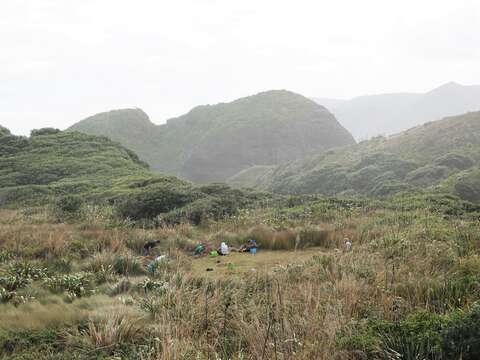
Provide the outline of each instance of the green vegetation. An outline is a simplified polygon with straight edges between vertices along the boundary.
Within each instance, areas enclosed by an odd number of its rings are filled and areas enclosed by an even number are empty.
[[[480,207],[440,195],[396,195],[391,201],[325,198],[316,196],[289,197],[284,203],[243,210],[217,219],[210,217],[198,227],[186,222],[149,228],[134,226],[106,208],[91,208],[61,223],[50,207],[42,207],[0,211],[0,359],[101,359],[124,358],[157,359],[260,358],[371,359],[476,359],[480,348],[479,324],[480,266]],[[259,250],[256,255],[237,253],[224,257],[192,257],[192,251],[198,243],[217,245],[223,240],[235,248],[250,238],[257,239]],[[58,200],[64,212],[77,212],[85,205],[75,197]],[[212,185],[196,190],[205,193],[228,193],[234,191],[223,185]],[[143,243],[153,239],[161,241],[149,257],[142,256]],[[345,236],[353,242],[352,251],[345,251],[343,244]],[[161,261],[151,262],[159,253],[167,256]]]
[[[467,199],[473,202],[480,202],[480,169],[476,167],[460,173],[452,178],[443,185],[447,187],[446,188],[451,190],[455,194],[464,199]]]
[[[269,91],[227,103],[195,107],[187,114],[177,118],[168,120],[167,124],[158,126],[151,123],[145,113],[138,109],[117,110],[93,116],[74,125],[71,129],[91,134],[107,136],[133,150],[156,171],[164,172],[199,182],[222,181],[253,164],[262,165],[274,165],[300,158],[335,147],[354,144],[353,138],[326,109],[303,96],[286,91]]]
[[[134,153],[109,139],[75,132],[60,132],[54,129],[32,130],[32,136],[28,138],[10,135],[6,130],[4,136],[0,137],[0,205],[8,206],[49,204],[54,208],[59,221],[77,217],[94,204],[111,204],[115,212],[133,221],[144,220],[159,222],[177,223],[187,219],[198,224],[204,219],[210,216],[217,218],[233,214],[241,207],[250,206],[263,199],[267,199],[266,195],[248,191],[235,190],[225,185],[196,186],[173,177],[167,177],[151,173],[148,168]]]
[[[6,128],[0,125],[0,137],[10,135],[10,131]]]
[[[480,184],[478,177],[480,162],[480,111],[429,123],[388,138],[380,137],[351,146],[328,151],[317,156],[275,167],[254,168],[248,169],[229,179],[230,183],[238,186],[245,185],[275,192],[299,194],[318,193],[329,195],[355,195],[383,197],[406,191],[445,191],[458,196],[465,200],[479,202]]]
[[[175,359],[476,359],[480,350],[480,169],[480,113],[473,113],[420,126],[391,138],[378,138],[355,145],[324,151],[315,156],[274,167],[268,160],[233,177],[232,181],[291,195],[274,195],[217,183],[197,185],[170,176],[154,175],[135,153],[105,137],[47,129],[33,130],[30,137],[17,137],[0,127],[0,359]],[[185,145],[177,137],[178,147],[165,140],[170,152],[161,155],[191,170],[191,175],[203,181],[205,168],[215,177],[222,175],[208,165],[212,160],[227,173],[235,169],[228,164],[247,164],[232,160],[224,144],[235,145],[247,159],[253,143],[244,148],[238,134],[272,150],[272,144],[250,134],[251,129],[273,131],[273,117],[291,130],[291,109],[301,115],[299,124],[307,120],[322,128],[311,114],[332,116],[289,92],[270,92],[230,103],[196,109],[164,127],[183,134],[196,146],[191,154],[173,153]],[[197,244],[213,250],[224,241],[233,253],[228,256],[192,256]],[[236,252],[251,238],[258,243],[258,254]],[[222,159],[201,150],[204,144],[214,144]],[[158,245],[145,256],[144,243],[156,239]],[[119,114],[103,115],[107,129]],[[139,110],[131,110],[124,124],[129,125]],[[221,122],[227,112],[231,115],[228,125]],[[147,128],[151,126],[144,114],[140,117]],[[242,114],[247,104],[253,115]]]
[[[92,136],[79,133],[64,133],[48,129],[32,131],[32,137],[5,136],[0,138],[0,197],[3,203],[15,203],[25,201],[32,203],[36,199],[44,199],[49,195],[57,196],[71,194],[82,195],[93,199],[108,190],[128,177],[145,177],[149,176],[147,165],[139,160],[135,154],[106,138]]]

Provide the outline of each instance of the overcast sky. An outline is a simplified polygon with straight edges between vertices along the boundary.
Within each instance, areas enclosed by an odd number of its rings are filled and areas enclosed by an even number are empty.
[[[314,1],[250,0],[135,0],[0,0],[0,124],[9,127],[15,134],[27,134],[31,129],[49,126],[64,128],[83,118],[98,112],[125,107],[141,107],[156,124],[182,114],[199,104],[223,102],[269,89],[288,89],[307,96],[348,98],[359,95],[401,91],[424,92],[451,80],[464,84],[480,84],[480,1],[476,0],[349,0]]]

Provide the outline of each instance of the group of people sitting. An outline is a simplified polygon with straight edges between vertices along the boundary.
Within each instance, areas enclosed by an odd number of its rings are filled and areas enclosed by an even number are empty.
[[[240,248],[229,247],[225,242],[221,242],[220,246],[216,250],[209,244],[202,243],[196,246],[193,252],[193,256],[200,256],[209,254],[215,256],[225,256],[232,252],[247,252],[255,254],[257,249],[257,242],[253,239],[249,239],[246,243],[240,246]],[[151,250],[157,246],[161,242],[158,240],[150,240],[143,245],[144,256],[148,256]],[[352,245],[352,241],[345,237],[344,242],[344,251],[348,252],[351,251]]]
[[[211,245],[202,243],[196,246],[193,253],[194,256],[201,256],[209,254],[213,256],[225,256],[232,252],[243,252],[256,253],[257,245],[256,240],[250,239],[239,248],[229,247],[225,242],[221,242],[220,246],[215,250]]]

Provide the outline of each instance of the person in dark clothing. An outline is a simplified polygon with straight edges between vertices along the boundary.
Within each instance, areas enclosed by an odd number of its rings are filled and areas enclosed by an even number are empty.
[[[155,248],[160,242],[159,240],[151,240],[147,242],[146,242],[143,247],[144,251],[144,256],[150,255],[149,254],[151,249]]]
[[[242,252],[251,252],[249,251],[253,248],[255,248],[256,250],[257,246],[256,240],[252,239],[250,239],[246,244],[242,245],[239,251]]]

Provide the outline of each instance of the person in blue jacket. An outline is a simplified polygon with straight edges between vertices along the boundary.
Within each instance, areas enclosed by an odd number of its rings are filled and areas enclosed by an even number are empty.
[[[242,245],[242,247],[240,249],[241,252],[251,252],[251,249],[257,249],[257,245],[256,240],[252,239],[249,239],[247,243],[248,244]]]

